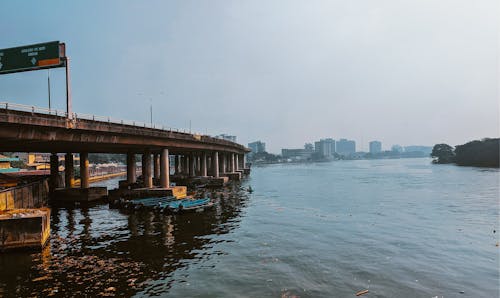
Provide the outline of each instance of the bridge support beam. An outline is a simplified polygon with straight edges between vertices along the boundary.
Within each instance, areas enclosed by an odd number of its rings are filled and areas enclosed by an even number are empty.
[[[50,155],[50,176],[49,183],[50,191],[52,192],[58,187],[59,167],[59,163],[58,156],[55,152]]]
[[[89,174],[89,166],[88,153],[84,152],[85,153],[80,153],[80,174],[81,184],[81,188],[88,188],[90,187]]]
[[[218,153],[216,150],[215,152],[213,152],[212,162],[212,166],[213,174],[212,172],[213,177],[218,178],[219,176],[219,158]]]
[[[168,149],[164,149],[161,151],[160,158],[160,186],[163,188],[169,188],[170,186],[170,180],[169,159],[169,153]]]
[[[156,153],[154,153],[153,156],[153,171],[154,179],[160,179],[160,154]]]
[[[136,167],[135,154],[129,152],[128,154],[127,152],[127,183],[131,184],[136,182]]]
[[[201,176],[207,176],[207,156],[206,152],[203,152],[201,158]]]
[[[239,162],[239,154],[235,154],[235,172],[239,171],[240,167]]]
[[[73,188],[75,184],[74,173],[74,161],[73,154],[71,153],[66,153],[65,158],[65,188]]]
[[[142,166],[143,176],[143,186],[146,188],[151,188],[153,187],[152,178],[151,159],[151,154],[149,150],[146,150],[143,154],[142,162],[143,162]]]
[[[233,173],[236,171],[235,162],[235,154],[233,153],[231,153],[230,158],[230,172]]]

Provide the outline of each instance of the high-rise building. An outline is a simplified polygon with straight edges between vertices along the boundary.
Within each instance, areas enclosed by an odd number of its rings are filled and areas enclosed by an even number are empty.
[[[382,143],[379,141],[371,141],[369,144],[369,152],[372,154],[380,153],[382,150]]]
[[[336,141],[336,152],[341,155],[350,155],[355,153],[356,151],[355,141],[351,140],[343,139],[339,139],[341,140]]]
[[[324,158],[330,158],[334,155],[336,146],[335,147],[335,142],[336,141],[331,138],[326,138],[328,139],[321,139],[320,141],[316,141],[315,144],[315,153]]]
[[[265,145],[265,143],[260,141],[254,141],[256,142],[249,143],[248,146],[252,151],[253,154],[257,153],[266,152]]]

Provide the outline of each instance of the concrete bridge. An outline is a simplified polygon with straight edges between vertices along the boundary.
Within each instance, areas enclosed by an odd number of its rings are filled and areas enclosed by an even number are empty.
[[[127,155],[127,184],[136,183],[136,154],[142,155],[143,188],[154,188],[153,181],[158,181],[158,187],[168,189],[170,185],[170,156],[175,156],[175,173],[190,177],[203,176],[220,177],[235,174],[240,175],[245,165],[245,153],[251,151],[240,144],[200,134],[195,134],[144,123],[130,122],[74,113],[70,117],[64,112],[15,104],[0,103],[0,152],[42,152],[51,153],[51,183],[53,187],[58,176],[58,153],[65,153],[65,184],[67,188],[74,188],[73,153],[80,153],[80,166],[81,188],[89,188],[89,170],[88,153],[114,153]]]

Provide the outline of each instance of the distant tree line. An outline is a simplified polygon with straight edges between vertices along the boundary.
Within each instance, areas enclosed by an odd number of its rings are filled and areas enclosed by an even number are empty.
[[[447,144],[436,144],[433,149],[431,155],[434,158],[433,163],[441,164],[452,163],[462,166],[494,167],[500,167],[500,138],[486,139],[472,141],[462,145],[458,145],[454,148]]]

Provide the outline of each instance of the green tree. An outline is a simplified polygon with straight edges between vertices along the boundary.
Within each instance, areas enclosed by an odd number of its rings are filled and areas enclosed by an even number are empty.
[[[435,158],[433,161],[433,163],[443,164],[447,163],[451,163],[454,162],[455,155],[453,147],[447,144],[436,144],[433,148],[431,155],[431,157]]]

